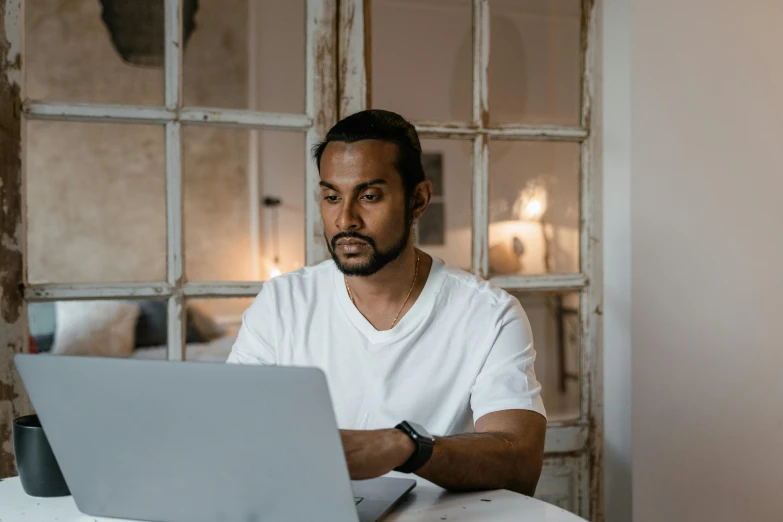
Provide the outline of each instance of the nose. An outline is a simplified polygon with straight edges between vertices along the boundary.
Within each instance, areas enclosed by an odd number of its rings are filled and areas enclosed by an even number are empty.
[[[357,205],[350,199],[346,198],[341,205],[335,224],[338,229],[342,231],[360,229],[362,224]]]

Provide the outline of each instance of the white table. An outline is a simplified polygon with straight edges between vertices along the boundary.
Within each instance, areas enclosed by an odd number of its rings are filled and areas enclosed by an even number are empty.
[[[385,521],[392,522],[424,522],[446,520],[450,522],[484,521],[503,522],[584,522],[580,518],[557,507],[529,497],[504,490],[476,493],[450,493],[416,476],[417,486]],[[66,522],[123,522],[117,519],[99,518],[85,515],[78,511],[72,497],[42,498],[26,496],[18,478],[0,480],[0,522],[47,522],[51,521]]]

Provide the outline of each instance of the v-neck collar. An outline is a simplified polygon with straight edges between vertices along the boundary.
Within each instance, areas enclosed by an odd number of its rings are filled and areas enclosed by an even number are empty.
[[[413,330],[430,316],[444,277],[444,265],[443,261],[433,256],[431,269],[422,291],[411,307],[392,329],[379,331],[363,316],[350,299],[342,272],[333,264],[334,284],[337,299],[353,325],[363,333],[372,344],[385,344],[402,337]]]

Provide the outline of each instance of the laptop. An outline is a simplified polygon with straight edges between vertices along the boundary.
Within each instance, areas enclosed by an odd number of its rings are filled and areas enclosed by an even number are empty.
[[[16,355],[15,362],[79,510],[88,515],[165,522],[268,521],[280,522],[323,521],[373,522],[382,519],[416,484],[415,480],[384,477],[366,481],[350,481],[325,376],[316,368],[305,368],[41,355]]]

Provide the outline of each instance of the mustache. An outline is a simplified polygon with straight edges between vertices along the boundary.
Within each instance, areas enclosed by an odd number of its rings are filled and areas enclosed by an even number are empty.
[[[332,250],[336,250],[336,244],[338,240],[351,238],[358,239],[367,243],[371,248],[376,249],[376,246],[374,241],[371,237],[360,234],[356,232],[341,232],[332,237],[330,242]]]

